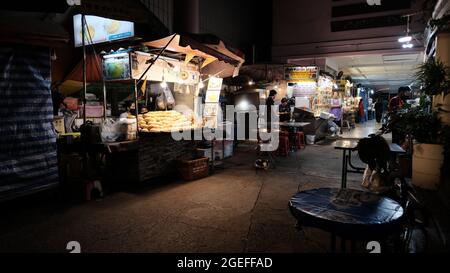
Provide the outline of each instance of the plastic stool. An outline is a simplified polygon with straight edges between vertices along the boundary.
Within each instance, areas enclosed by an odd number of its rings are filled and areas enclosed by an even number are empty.
[[[279,142],[279,144],[277,152],[278,155],[287,156],[288,156],[290,148],[289,137],[283,136],[280,135]]]
[[[302,132],[297,132],[295,136],[295,144],[297,149],[301,149],[305,147],[306,146],[306,142],[304,133]]]
[[[280,132],[280,137],[289,137],[289,135],[290,135],[288,131],[283,130],[281,131]]]

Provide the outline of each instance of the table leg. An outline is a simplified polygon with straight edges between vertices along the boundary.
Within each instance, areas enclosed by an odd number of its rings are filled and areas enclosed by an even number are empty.
[[[346,151],[344,148],[343,153],[342,171],[341,184],[341,188],[345,188],[346,186],[347,167],[346,156]]]

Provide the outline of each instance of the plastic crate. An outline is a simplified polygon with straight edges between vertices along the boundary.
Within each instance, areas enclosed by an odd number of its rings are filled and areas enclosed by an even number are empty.
[[[209,163],[208,165],[209,158],[205,157],[200,158],[188,160],[185,159],[179,160],[178,165],[178,171],[180,175],[183,180],[190,181],[206,177],[209,173]]]

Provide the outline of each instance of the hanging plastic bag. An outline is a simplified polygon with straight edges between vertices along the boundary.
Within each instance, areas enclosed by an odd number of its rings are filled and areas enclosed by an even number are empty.
[[[102,124],[101,129],[101,136],[102,142],[113,142],[117,141],[122,137],[123,133],[122,131],[121,133],[121,127],[119,122],[114,119],[111,118],[107,118]]]
[[[172,107],[172,109],[175,104],[175,100],[173,95],[170,89],[166,87],[166,88],[163,89],[164,95],[165,96],[167,105]]]
[[[155,103],[156,107],[156,110],[166,110],[166,103],[164,98],[164,94],[160,94],[156,99]]]

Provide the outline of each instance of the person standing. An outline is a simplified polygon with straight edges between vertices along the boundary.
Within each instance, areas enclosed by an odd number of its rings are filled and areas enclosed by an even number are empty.
[[[399,110],[403,107],[404,103],[403,98],[405,96],[406,92],[410,90],[409,87],[400,87],[396,96],[390,99],[389,104],[389,112],[395,112]]]
[[[330,112],[330,113],[334,115],[335,119],[334,120],[335,123],[340,124],[341,124],[342,116],[342,102],[337,91],[333,93],[333,98],[331,99]]]
[[[383,112],[383,104],[381,98],[378,97],[375,103],[375,107],[374,105],[375,110],[376,122],[379,123],[380,123],[382,118]]]
[[[396,113],[397,111],[401,110],[404,104],[403,98],[405,95],[410,89],[409,87],[400,87],[396,96],[390,99],[388,109],[390,114]],[[402,136],[400,132],[393,128],[392,131],[392,143],[401,144],[403,140],[404,136]]]
[[[364,123],[365,121],[365,115],[364,102],[362,98],[361,98],[359,102],[359,111],[360,123]]]
[[[276,105],[275,104],[275,98],[277,94],[278,93],[274,90],[270,90],[269,95],[266,101],[267,113],[267,122],[269,122],[271,121],[271,117],[273,113],[272,106]]]

